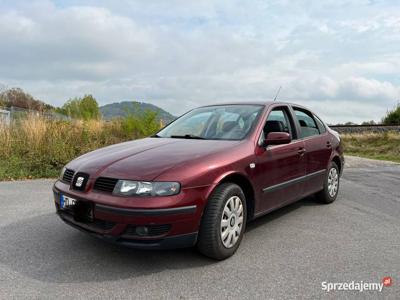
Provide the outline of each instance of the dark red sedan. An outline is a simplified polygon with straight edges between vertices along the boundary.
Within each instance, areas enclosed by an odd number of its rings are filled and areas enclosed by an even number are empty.
[[[313,194],[323,203],[331,203],[336,199],[344,162],[340,138],[311,111],[295,104],[270,102],[230,104],[200,107],[185,114],[151,137],[114,145],[88,153],[67,164],[53,188],[57,213],[67,224],[105,240],[132,247],[147,249],[172,248],[196,246],[203,254],[216,259],[223,259],[232,255],[237,249],[243,236],[247,222],[283,206]]]

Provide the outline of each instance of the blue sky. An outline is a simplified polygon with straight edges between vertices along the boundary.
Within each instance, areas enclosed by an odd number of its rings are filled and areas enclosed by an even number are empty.
[[[181,1],[175,0],[77,1],[0,1],[0,84],[10,87],[20,86],[36,97],[54,105],[61,105],[69,98],[89,93],[94,95],[101,104],[125,100],[135,100],[153,103],[177,115],[199,105],[232,101],[270,100],[281,85],[280,100],[292,101],[310,107],[330,123],[349,121],[380,120],[387,110],[393,108],[400,99],[400,3],[396,1],[339,0],[309,1],[245,1],[227,0]]]

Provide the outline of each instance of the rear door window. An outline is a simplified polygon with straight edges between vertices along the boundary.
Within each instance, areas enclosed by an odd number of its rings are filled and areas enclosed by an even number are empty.
[[[294,110],[300,130],[300,138],[304,138],[320,134],[320,132],[316,123],[311,113],[305,110],[294,108]]]

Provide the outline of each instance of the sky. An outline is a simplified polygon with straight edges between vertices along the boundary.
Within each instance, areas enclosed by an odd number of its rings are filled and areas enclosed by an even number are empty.
[[[400,101],[400,1],[362,0],[347,1],[337,0],[312,1],[280,0],[193,0],[45,1],[0,0],[0,85],[8,87],[21,87],[35,97],[56,106],[60,106],[70,98],[91,94],[97,99],[100,105],[127,100],[147,102],[157,105],[175,115],[179,115],[192,108],[206,104],[245,101],[267,101],[275,97],[278,87],[283,86],[277,100],[293,102],[309,107],[329,123],[347,122],[378,121]]]

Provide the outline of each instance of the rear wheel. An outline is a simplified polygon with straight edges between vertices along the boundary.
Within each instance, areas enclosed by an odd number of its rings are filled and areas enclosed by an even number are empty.
[[[323,190],[322,190],[316,194],[317,199],[322,202],[325,203],[331,203],[336,200],[339,189],[340,178],[340,174],[339,169],[336,163],[335,162],[331,162],[330,166],[326,175],[324,186]]]
[[[217,187],[209,199],[203,215],[202,221],[200,227],[197,247],[201,253],[209,257],[220,260],[227,258],[234,254],[239,246],[245,229],[247,215],[246,212],[246,201],[242,190],[238,185],[231,183],[224,183]]]

